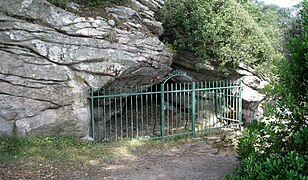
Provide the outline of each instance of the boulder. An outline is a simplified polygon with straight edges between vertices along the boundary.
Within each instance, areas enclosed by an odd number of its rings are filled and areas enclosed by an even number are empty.
[[[243,121],[245,122],[249,122],[252,120],[261,120],[263,117],[263,110],[261,104],[261,102],[265,99],[265,95],[262,94],[247,85],[244,80],[243,81],[243,89],[242,94],[243,108],[242,106],[243,112]],[[242,79],[243,79],[246,77],[245,75]]]
[[[95,91],[116,81],[121,89],[138,84],[156,84],[171,70],[172,55],[157,37],[162,31],[160,23],[156,22],[154,16],[150,12],[161,6],[153,1],[136,1],[144,8],[137,11],[127,7],[118,6],[106,9],[108,17],[83,17],[55,6],[45,0],[17,0],[13,3],[9,0],[0,0],[0,7],[0,106],[0,133],[11,134],[15,124],[18,134],[23,136],[28,135],[46,134],[53,135],[73,135],[79,137],[86,137],[89,133],[90,112],[88,99],[91,87]],[[73,11],[80,11],[77,4],[70,5]],[[148,25],[152,26],[150,30],[146,30]],[[132,26],[137,23],[141,26]]]

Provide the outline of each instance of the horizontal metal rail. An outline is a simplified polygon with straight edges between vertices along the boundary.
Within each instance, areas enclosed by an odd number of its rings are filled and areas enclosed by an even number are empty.
[[[93,99],[101,98],[116,97],[124,97],[140,95],[144,95],[159,94],[162,92],[160,91],[150,92],[146,92],[140,91],[142,92],[129,93],[117,94],[99,95],[93,95]],[[202,88],[196,89],[193,91],[207,91],[221,89],[227,89],[240,88],[240,86],[229,86],[231,87],[226,87],[208,88]],[[164,91],[165,94],[169,93],[186,92],[191,92],[194,90],[190,89],[188,90],[182,90]]]

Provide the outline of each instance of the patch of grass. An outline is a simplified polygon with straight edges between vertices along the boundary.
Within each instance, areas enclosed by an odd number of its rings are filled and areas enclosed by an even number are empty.
[[[114,143],[107,144],[105,143],[94,143],[76,138],[67,136],[59,137],[42,136],[40,137],[29,137],[23,138],[3,136],[0,139],[0,164],[9,164],[21,160],[30,161],[35,164],[39,164],[43,162],[66,162],[67,164],[86,163],[90,163],[93,161],[107,160],[114,157],[132,156],[151,152],[154,150],[179,146],[179,145],[187,140],[184,139],[180,140],[170,139],[164,144],[159,140],[143,141],[139,139],[135,139],[127,141],[121,141]]]
[[[24,138],[13,136],[14,137],[4,136],[0,136],[0,164],[14,164],[14,162],[24,161],[28,161],[35,164],[54,162],[64,162],[67,164],[72,164],[85,163],[85,164],[104,161],[109,159],[126,156],[134,156],[141,155],[161,150],[180,146],[185,143],[194,142],[190,135],[184,135],[182,136],[166,138],[166,143],[163,143],[159,140],[143,140],[142,138],[115,142],[116,143],[94,143],[73,137],[67,136],[60,136],[54,137],[50,136],[28,137]],[[211,131],[203,133],[203,136],[209,136],[222,133],[220,131]]]
[[[48,136],[36,137],[20,138],[14,137],[2,136],[0,139],[0,154],[3,156],[0,156],[0,162],[4,163],[20,159],[30,158],[35,159],[41,159],[49,161],[55,160],[59,160],[63,159],[65,160],[72,161],[86,155],[86,150],[91,148],[91,142],[82,141],[76,138],[70,137],[46,137]],[[91,155],[90,153],[87,155]]]
[[[0,138],[0,154],[1,154],[0,158],[0,162],[3,162],[8,161],[14,159],[16,159],[18,154],[19,154],[20,150],[19,146],[20,142],[16,137],[13,137],[3,136],[1,137]]]

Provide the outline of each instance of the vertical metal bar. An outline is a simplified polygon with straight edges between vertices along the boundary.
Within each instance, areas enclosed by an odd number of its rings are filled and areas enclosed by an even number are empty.
[[[171,111],[172,109],[171,114],[171,132],[172,136],[174,133],[173,134],[174,128],[174,107],[173,109],[174,105],[173,107],[174,101],[174,92],[173,91],[174,89],[173,85],[174,85],[172,82],[171,87],[171,92],[172,90],[171,97],[171,103],[172,107]]]
[[[146,96],[146,101],[145,105],[146,111],[146,135],[151,135],[149,134],[148,133],[148,124],[149,126],[148,121],[148,113],[149,115],[148,109],[148,105],[149,107],[148,102],[148,95],[147,93]],[[146,87],[146,94],[148,91],[148,90]]]
[[[226,101],[225,99],[226,103],[226,118],[230,118],[229,119],[231,118],[229,114],[230,114],[229,111],[230,111],[229,108],[229,91],[230,93],[229,89],[230,85],[229,86],[228,81],[226,81],[226,84],[225,84],[227,88],[226,91],[226,99],[225,97]],[[229,124],[229,120],[226,120],[227,124],[228,126]]]
[[[143,95],[141,95],[140,98],[141,98],[140,102],[141,106],[141,136],[144,137],[144,126],[143,111]],[[141,94],[143,91],[142,85],[140,86]]]
[[[185,91],[183,91],[184,93],[183,97],[184,95],[184,101],[183,99],[184,103],[183,101],[184,105],[183,103],[184,109],[184,134],[186,131],[186,91],[185,93],[186,88],[186,86],[185,88],[186,83],[182,83],[184,84],[183,90]]]
[[[131,120],[130,118],[131,126],[131,139],[133,139],[134,135],[133,129],[134,131],[133,125],[134,125],[133,110],[133,95],[131,95],[130,98],[130,108],[131,106],[130,110]],[[133,93],[133,87],[131,87],[131,93]]]
[[[205,112],[205,107],[204,107],[206,103],[206,102],[210,101],[208,99],[208,92],[205,87],[206,87],[206,82],[201,82],[200,85],[202,90],[200,91],[201,93],[201,98],[200,96],[201,100],[200,104],[201,112],[199,109],[200,113],[200,117],[202,120],[202,129],[203,131],[206,127],[206,121],[210,121],[210,114]],[[208,117],[206,117],[208,114],[209,118],[207,120],[206,118]]]
[[[232,82],[230,79],[228,83],[230,88],[229,91],[229,99],[230,113],[230,119],[233,119],[233,92],[234,88],[232,86]]]
[[[150,124],[152,124],[153,128],[152,126],[153,130],[150,132],[153,133],[152,135],[154,135],[154,131],[156,129],[154,129],[156,122],[156,120],[152,117],[154,117],[153,114],[153,105],[152,107],[153,103],[153,94],[149,95],[151,96],[150,101],[151,101],[150,104],[150,122],[151,120]],[[153,92],[153,86],[151,86],[150,91]]]
[[[198,106],[197,111],[197,118],[198,116],[200,122],[201,119],[201,114],[200,107],[201,105],[200,100],[202,96],[202,91],[200,90],[198,90],[198,102],[196,102]],[[198,85],[198,87],[196,88],[201,89],[202,85],[202,82],[199,82]],[[201,130],[199,126],[198,124],[197,130]]]
[[[222,91],[221,96],[221,104],[223,105],[221,105],[223,109],[222,110],[222,116],[221,114],[222,119],[221,119],[223,123],[224,121],[225,116],[226,118],[226,101],[225,96],[226,98],[225,90],[226,92],[225,85],[225,81],[222,81],[221,90]]]
[[[225,98],[224,100],[225,96],[224,81],[220,81],[220,85],[221,91],[220,95],[221,103],[221,117],[222,117],[221,121],[223,122],[225,117]]]
[[[234,120],[237,120],[236,113],[236,103],[235,105],[236,100],[236,96],[237,92],[236,94],[237,88],[233,88],[234,93],[233,91],[232,95],[232,99],[233,107],[232,105],[233,112],[233,116],[232,116]],[[234,86],[234,81],[231,82],[232,86]]]
[[[176,108],[175,106],[176,111],[175,126],[176,127],[175,130],[176,130],[175,134],[178,130],[178,87],[177,89],[178,84],[176,82],[175,84],[175,92],[176,90],[175,98],[175,102]]]
[[[112,115],[111,100],[111,96],[109,96],[109,139],[111,143],[112,141],[112,123],[111,125],[112,119],[111,120]],[[110,92],[110,87],[109,85],[108,91],[108,95],[112,94]]]
[[[114,135],[115,133],[115,141],[117,141],[118,137],[118,132],[117,117],[117,97],[114,97],[114,112],[115,110],[114,114],[115,120],[114,118],[115,124],[115,128],[114,126],[115,131]],[[116,84],[114,84],[114,90],[113,95],[116,95]]]
[[[240,85],[239,90],[239,118],[238,116],[240,125],[240,129],[241,131],[242,117],[242,80],[240,80],[240,84],[239,87]]]
[[[180,105],[179,112],[180,110],[179,123],[179,127],[183,126],[182,125],[182,83],[179,83],[179,93],[180,99],[179,97],[180,102],[179,105]]]
[[[229,109],[230,103],[230,86],[229,81],[226,81],[227,92],[227,96],[226,100],[227,106],[226,104],[227,108],[227,112],[226,117],[227,118],[231,119],[230,114],[230,107]],[[229,120],[228,122],[227,120],[228,124],[226,125],[229,125]]]
[[[100,133],[101,128],[100,125],[101,119],[100,104],[100,99],[98,96],[97,101],[98,106],[97,104],[98,111],[97,109],[98,113],[98,141],[102,140],[101,139],[101,131]],[[100,90],[96,91],[98,92],[97,96],[101,95],[100,94]]]
[[[222,98],[221,100],[222,95],[221,82],[220,80],[218,83],[219,88],[218,91],[218,100],[219,104],[218,108],[219,106],[219,111],[218,111],[220,119],[218,123],[219,123],[219,127],[221,127],[222,115],[223,110],[222,103]]]
[[[170,129],[169,124],[169,114],[170,116],[169,111],[170,111],[169,107],[164,108],[166,109],[167,113],[166,112],[167,118],[166,117],[167,125],[167,129],[166,134],[169,135],[169,127]],[[167,94],[167,103],[170,104],[169,98],[169,94],[167,91],[166,96]],[[169,84],[167,84],[166,89],[168,91],[169,91]]]
[[[136,129],[136,137],[140,136],[139,135],[138,129],[139,131],[138,126],[139,126],[138,115],[138,95],[134,95],[136,96],[135,109],[136,107],[136,125],[135,123]],[[136,93],[138,93],[138,87],[136,84]]]
[[[195,103],[196,105],[195,98],[195,82],[192,82],[192,127],[193,137],[196,137],[195,130]]]
[[[125,96],[125,121],[126,135],[126,139],[128,139],[128,132],[129,134],[128,126],[129,128],[128,119],[128,96]]]
[[[158,126],[160,122],[158,122],[159,117],[160,113],[160,110],[158,110],[158,105],[160,107],[158,103],[159,103],[158,100],[158,95],[156,92],[155,99],[155,119],[157,131],[158,131]],[[158,86],[156,83],[156,91],[158,89],[157,86]]]
[[[210,100],[210,94],[209,92],[211,91],[207,90],[207,82],[204,82],[204,86],[202,82],[202,88],[204,88],[204,91],[201,91],[206,93],[206,96],[203,98],[201,103],[203,103],[202,108],[203,106],[203,110],[202,112],[206,114],[203,117],[202,115],[203,119],[204,117],[203,130],[210,124],[211,119],[211,115],[210,113],[206,113],[206,109],[205,108],[206,104],[211,105],[209,104]],[[211,83],[209,82],[208,82],[209,84]],[[209,106],[208,108],[210,108]],[[213,111],[212,112],[213,114]]]
[[[217,89],[214,89],[215,85],[215,83],[213,80],[212,85],[213,90],[211,90],[212,92],[212,99],[213,107],[212,105],[213,112],[212,110],[213,116],[213,120],[212,124],[214,128],[216,121],[217,123],[217,103],[216,101]]]
[[[122,103],[123,99],[123,96],[121,96],[120,99],[120,122],[121,120],[120,125],[120,134],[122,140],[123,138],[123,101]],[[120,88],[120,94],[122,94],[122,90]]]
[[[151,100],[150,105],[150,109],[151,115],[150,113],[151,123],[153,127],[152,126],[153,129],[151,133],[154,133],[151,135],[155,135],[154,134],[156,123],[156,121],[158,120],[154,119],[153,112],[153,94],[151,94],[150,102]],[[153,89],[151,85],[150,91],[153,92]]]
[[[190,87],[188,82],[187,84],[187,91],[188,89],[187,94],[187,119],[186,123],[187,122],[186,124],[187,126],[190,118],[191,111],[190,113],[191,109],[190,107],[191,107],[190,97],[189,99],[191,93],[190,92]]]
[[[236,87],[235,102],[235,116],[238,121],[239,121],[239,119],[238,116],[239,118],[238,113],[238,101],[239,93],[239,89],[240,88]],[[236,86],[238,86],[237,82],[236,81]]]
[[[107,126],[106,121],[107,121],[106,106],[107,108],[106,103],[106,98],[103,98],[103,108],[104,114],[103,112],[104,116],[104,121],[103,119],[104,123],[103,121],[104,131],[104,137],[103,141],[106,141],[107,139]],[[104,87],[103,92],[104,96],[106,94],[106,90]]]
[[[163,144],[165,142],[164,131],[164,85],[162,82],[160,86],[161,90],[161,95],[160,93],[161,97],[160,115],[161,127],[161,139]]]
[[[91,88],[90,87],[91,95],[91,122],[92,128],[91,126],[92,131],[91,136],[92,134],[92,142],[96,141],[95,140],[95,134],[94,129],[95,131],[94,122],[94,102],[93,95],[94,97],[93,93],[93,89]]]

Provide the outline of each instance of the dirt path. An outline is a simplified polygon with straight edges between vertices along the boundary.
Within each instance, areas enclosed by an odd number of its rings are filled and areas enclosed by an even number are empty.
[[[20,162],[19,165],[10,166],[0,169],[0,179],[84,179],[95,180],[106,179],[157,180],[174,179],[178,180],[183,179],[200,179],[209,180],[224,179],[226,173],[231,173],[233,167],[237,165],[236,156],[235,152],[232,150],[223,151],[215,148],[205,142],[204,139],[198,139],[191,142],[184,143],[177,147],[157,149],[144,153],[137,153],[133,155],[128,155],[116,158],[115,156],[109,160],[99,161],[101,160],[93,160],[86,164],[79,164],[71,166],[60,162],[53,164],[45,164],[38,167],[25,162]]]
[[[232,173],[232,167],[237,165],[235,153],[218,153],[218,149],[214,149],[209,145],[205,144],[201,142],[196,142],[192,144],[185,144],[179,148],[173,148],[162,152],[162,151],[149,155],[141,157],[136,157],[136,161],[132,163],[126,163],[130,165],[128,166],[120,165],[119,171],[111,171],[110,178],[113,179],[149,180],[166,179],[213,179],[224,179],[226,173]]]

